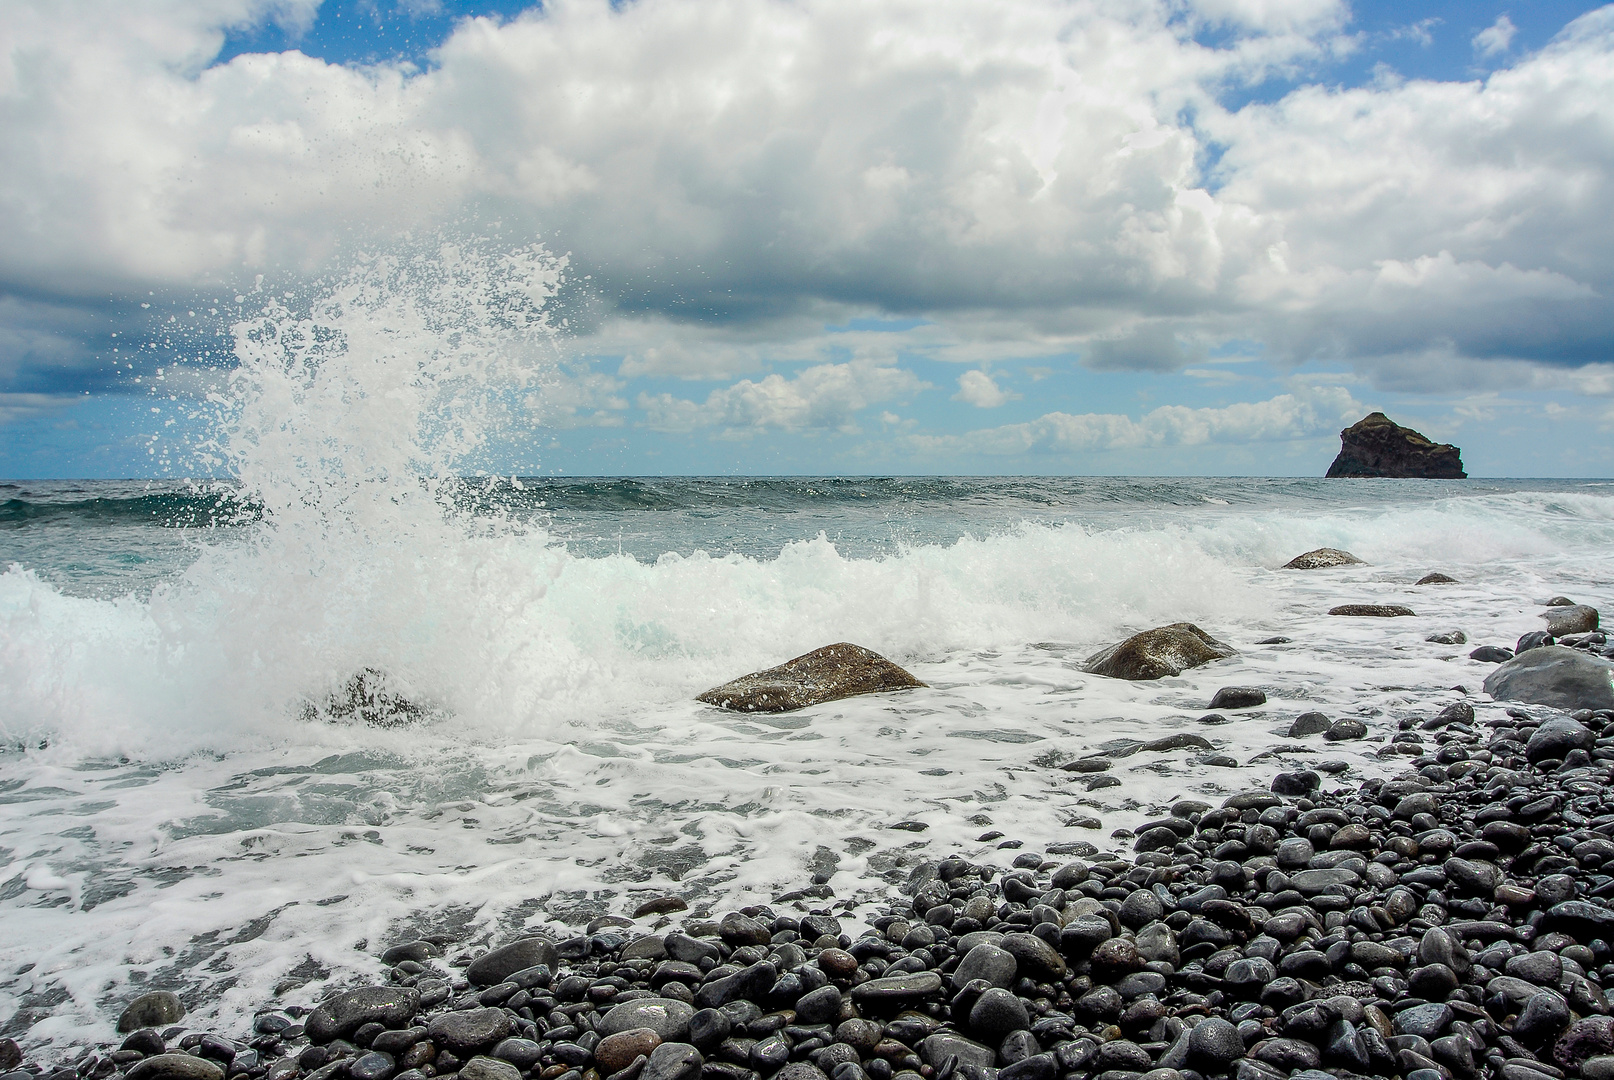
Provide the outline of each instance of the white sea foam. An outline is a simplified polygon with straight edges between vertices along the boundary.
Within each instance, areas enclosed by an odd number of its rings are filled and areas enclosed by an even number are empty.
[[[1255,500],[1210,480],[1176,503],[1046,511],[1012,522],[862,552],[819,535],[740,555],[719,541],[650,558],[581,554],[535,522],[456,512],[450,476],[474,459],[513,391],[544,377],[542,302],[558,268],[536,251],[502,263],[450,253],[443,261],[368,265],[300,316],[275,305],[243,333],[243,372],[218,451],[267,509],[263,524],[210,538],[184,575],[116,601],[66,594],[36,567],[0,573],[0,670],[8,751],[0,759],[0,1027],[56,1051],[110,1034],[118,1005],[143,985],[185,988],[196,1022],[236,1023],[268,1001],[312,1001],[327,985],[379,974],[378,948],[426,929],[448,929],[474,944],[530,926],[568,933],[591,914],[629,912],[642,897],[675,890],[714,910],[764,900],[822,870],[840,900],[869,899],[919,860],[954,851],[1005,863],[1017,853],[979,837],[998,830],[1036,850],[1059,840],[1100,844],[1177,798],[1264,786],[1280,764],[1339,758],[1358,776],[1390,768],[1371,744],[1321,745],[1262,759],[1301,710],[1357,715],[1381,738],[1397,720],[1477,689],[1487,667],[1425,637],[1459,627],[1476,643],[1506,644],[1540,624],[1538,602],[1557,592],[1606,607],[1614,574],[1614,497],[1588,485],[1428,497],[1342,484],[1302,498]],[[732,716],[691,700],[704,687],[835,640],[856,640],[909,666],[929,688],[851,700],[776,718]],[[1185,618],[1237,646],[1240,656],[1152,684],[1083,675],[1080,660],[1132,630]],[[433,712],[428,722],[388,730],[319,717],[330,693],[366,667]],[[1201,751],[1143,752],[1115,759],[1116,786],[1092,791],[1052,765],[1123,740],[1178,731],[1202,733],[1243,767],[1210,764]],[[1228,684],[1263,686],[1270,705],[1211,727],[1197,723],[1215,689]],[[1371,565],[1308,573],[1277,569],[1295,553],[1324,544],[1353,550]],[[1410,603],[1419,616],[1388,620],[1327,617],[1331,605],[1363,601]],[[1432,568],[1462,579],[1455,586],[1413,587]]]

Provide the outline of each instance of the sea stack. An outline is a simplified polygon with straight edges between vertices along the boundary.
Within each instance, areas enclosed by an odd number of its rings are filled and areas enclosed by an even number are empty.
[[[1379,477],[1445,479],[1466,479],[1459,448],[1448,444],[1436,444],[1417,431],[1396,424],[1381,412],[1373,412],[1341,433],[1341,451],[1327,471],[1326,477]]]

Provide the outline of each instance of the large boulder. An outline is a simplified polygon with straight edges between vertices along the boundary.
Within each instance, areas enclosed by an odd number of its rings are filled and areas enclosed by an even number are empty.
[[[1344,550],[1324,547],[1304,552],[1285,564],[1284,569],[1309,569],[1328,568],[1349,565],[1364,565],[1364,561]]]
[[[1215,660],[1237,655],[1235,649],[1211,637],[1192,623],[1182,622],[1141,632],[1088,658],[1081,668],[1088,673],[1130,680],[1152,680],[1179,674],[1184,670]]]
[[[920,687],[925,685],[905,670],[876,653],[857,645],[843,642],[816,649],[776,667],[749,674],[700,694],[696,700],[731,710],[756,713],[783,712],[857,695]]]
[[[1497,701],[1517,701],[1549,706],[1566,710],[1614,708],[1614,663],[1565,647],[1553,645],[1530,649],[1501,664],[1484,680],[1483,689]]]
[[[1436,444],[1418,432],[1398,425],[1381,412],[1374,412],[1341,432],[1341,451],[1327,471],[1326,477],[1371,477],[1461,479],[1466,478],[1458,448],[1447,444]]]

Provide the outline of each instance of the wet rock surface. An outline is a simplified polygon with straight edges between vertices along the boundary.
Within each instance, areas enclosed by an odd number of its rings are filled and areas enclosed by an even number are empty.
[[[1614,664],[1600,656],[1559,645],[1545,645],[1529,649],[1505,661],[1485,679],[1483,689],[1498,700],[1525,702],[1570,710],[1614,708]]]
[[[726,709],[744,712],[769,713],[791,711],[820,703],[858,695],[925,686],[905,670],[871,650],[844,642],[819,648],[776,667],[749,674],[698,695],[697,700]]]
[[[1335,606],[1327,613],[1332,616],[1371,617],[1383,618],[1392,617],[1410,617],[1416,614],[1413,610],[1403,605],[1383,604],[1348,604]]]
[[[1250,687],[1226,686],[1216,691],[1209,703],[1208,708],[1212,710],[1220,709],[1235,710],[1256,708],[1266,703],[1267,695],[1262,689]]]
[[[1284,569],[1317,569],[1351,565],[1365,565],[1363,560],[1344,550],[1324,547],[1311,550],[1295,557],[1284,565]]]
[[[1137,681],[1158,679],[1174,675],[1217,659],[1224,659],[1237,654],[1233,648],[1215,639],[1194,624],[1183,622],[1144,631],[1089,657],[1082,667],[1087,673]]]
[[[167,1026],[179,1022],[183,1017],[186,1011],[178,996],[169,991],[152,991],[137,997],[123,1011],[117,1025],[117,1031],[125,1034],[144,1028]]]
[[[1599,613],[1596,609],[1587,605],[1550,605],[1541,617],[1546,621],[1548,634],[1557,638],[1596,631],[1599,626]]]

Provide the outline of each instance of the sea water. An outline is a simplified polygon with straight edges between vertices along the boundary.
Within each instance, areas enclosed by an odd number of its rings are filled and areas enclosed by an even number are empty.
[[[677,893],[699,914],[766,902],[818,880],[828,893],[798,902],[836,911],[851,928],[921,863],[954,853],[1001,865],[1026,852],[1128,849],[1127,831],[1179,801],[1266,787],[1278,769],[1327,765],[1333,784],[1384,774],[1405,761],[1378,753],[1401,720],[1480,693],[1487,666],[1466,654],[1540,628],[1543,601],[1560,594],[1607,609],[1614,600],[1614,486],[1595,481],[1045,478],[460,478],[516,403],[544,392],[544,303],[559,268],[538,251],[499,261],[447,252],[431,260],[368,264],[304,305],[262,300],[237,327],[240,364],[204,447],[220,482],[11,482],[0,493],[0,1031],[56,1055],[110,1036],[120,1005],[147,988],[179,990],[194,1024],[241,1028],[264,1005],[311,1004],[332,987],[382,977],[385,945],[437,934],[468,950],[530,930],[570,936],[598,914],[630,915],[645,898]],[[693,700],[707,687],[836,641],[855,641],[900,663],[928,685],[771,716],[729,714]],[[1124,682],[1083,673],[1086,657],[1140,628],[1191,620],[1239,654],[1158,682]],[[1285,736],[1293,717],[1309,710],[1364,720],[1369,738],[1341,744]],[[1204,724],[1213,692],[1228,684],[1262,688],[1268,704]],[[1364,564],[1310,572],[1281,568],[1294,555],[1322,545],[1352,550]],[[1338,603],[1404,603],[1416,616],[1386,619],[1328,616]],[[365,719],[346,704],[359,675],[396,707]],[[1135,750],[1136,743],[1183,731],[1204,736],[1213,749]],[[1107,787],[1057,765],[1108,751]],[[1458,583],[1415,586],[1431,570]],[[1468,645],[1427,641],[1457,629]]]

